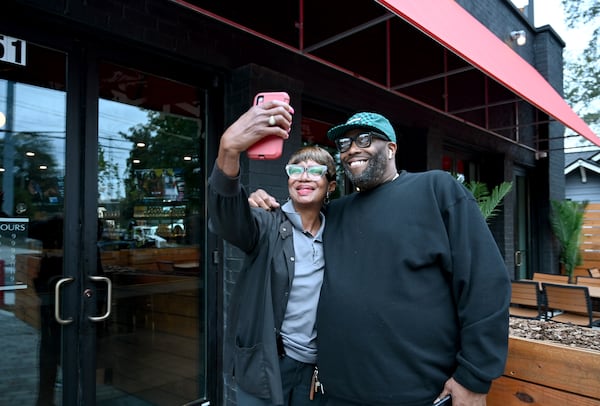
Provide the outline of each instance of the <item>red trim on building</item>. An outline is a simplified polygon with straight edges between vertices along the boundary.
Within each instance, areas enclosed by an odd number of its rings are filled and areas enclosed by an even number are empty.
[[[427,35],[518,95],[596,145],[600,146],[600,139],[571,108],[557,91],[544,79],[540,73],[464,9],[455,0],[375,0],[379,3]]]

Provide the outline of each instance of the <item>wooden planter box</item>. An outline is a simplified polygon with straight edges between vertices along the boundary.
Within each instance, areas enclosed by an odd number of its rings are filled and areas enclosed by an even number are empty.
[[[510,337],[508,358],[504,375],[493,382],[487,401],[487,406],[523,406],[527,405],[562,406],[576,405],[581,406],[595,405],[600,406],[600,352],[522,338]]]

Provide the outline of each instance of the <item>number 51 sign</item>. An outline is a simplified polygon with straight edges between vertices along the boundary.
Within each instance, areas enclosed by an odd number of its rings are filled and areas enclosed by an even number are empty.
[[[26,42],[22,40],[4,35],[0,34],[0,61],[21,65],[26,65]]]

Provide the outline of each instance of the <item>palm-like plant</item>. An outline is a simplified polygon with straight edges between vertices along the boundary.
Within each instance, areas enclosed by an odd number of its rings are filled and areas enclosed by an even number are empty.
[[[485,183],[476,181],[471,181],[465,184],[466,188],[473,194],[478,204],[484,218],[488,222],[499,213],[499,206],[505,196],[509,193],[512,188],[512,182],[503,182],[495,187],[490,191]]]
[[[573,272],[576,266],[581,265],[582,261],[581,253],[579,248],[580,244],[581,232],[583,225],[585,210],[588,204],[588,201],[579,202],[567,200],[558,201],[553,199],[551,202],[552,209],[550,219],[552,230],[561,247],[561,251],[559,257],[560,262],[564,267],[565,272],[571,281]]]

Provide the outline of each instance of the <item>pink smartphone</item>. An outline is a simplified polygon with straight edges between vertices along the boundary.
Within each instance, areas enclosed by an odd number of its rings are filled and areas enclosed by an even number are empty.
[[[250,159],[263,160],[272,160],[281,157],[283,149],[283,139],[276,136],[267,136],[251,146],[247,151],[247,154]],[[256,95],[254,99],[254,105],[257,105],[267,101],[276,100],[280,100],[289,104],[290,98],[286,92],[261,92]]]

